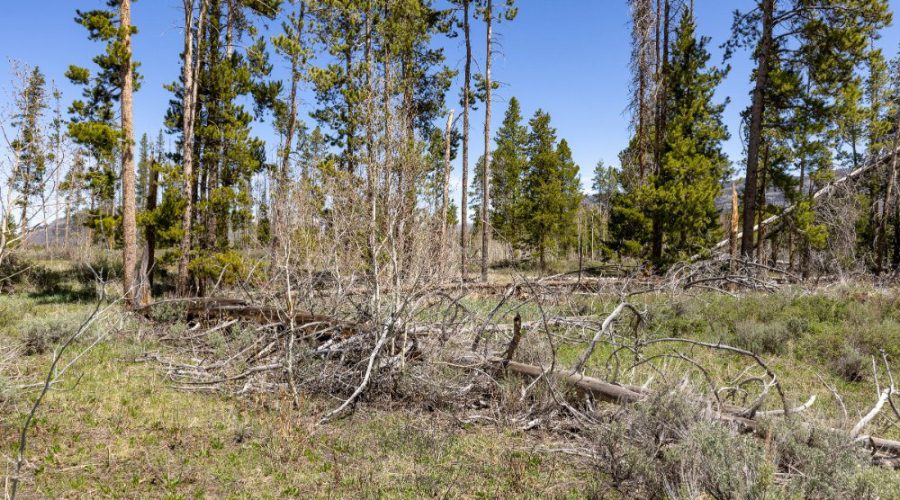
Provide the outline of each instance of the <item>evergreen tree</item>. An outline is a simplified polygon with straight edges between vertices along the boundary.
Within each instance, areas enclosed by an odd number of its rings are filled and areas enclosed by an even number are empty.
[[[592,211],[590,221],[590,245],[593,250],[597,235],[604,244],[609,236],[609,228],[614,196],[620,192],[620,172],[612,166],[607,165],[600,159],[595,166],[592,182],[592,197],[597,206]],[[594,228],[595,222],[599,224],[599,234],[595,235]],[[593,217],[595,212],[599,220],[595,221]]]
[[[527,151],[528,141],[528,128],[523,124],[519,101],[512,97],[502,123],[495,136],[496,148],[492,154],[491,183],[491,190],[494,194],[490,201],[490,220],[494,231],[500,239],[516,246],[523,244],[523,233],[521,225],[524,216],[525,204],[523,180],[528,163]]]
[[[316,36],[323,41],[325,49],[332,58],[327,65],[310,67],[310,74],[319,107],[310,115],[325,127],[329,145],[343,150],[340,161],[343,169],[355,174],[361,142],[360,131],[364,123],[363,94],[361,87],[364,69],[360,62],[360,51],[363,45],[364,19],[365,12],[363,2],[359,1],[322,0],[317,13]]]
[[[31,199],[43,195],[44,179],[47,168],[48,159],[46,134],[44,128],[44,114],[49,107],[45,76],[37,66],[24,76],[24,86],[16,96],[16,113],[13,124],[17,131],[17,137],[11,141],[10,145],[18,160],[10,179],[12,189],[18,192],[17,203],[21,209],[19,222],[21,238],[26,236],[29,217],[28,212]]]
[[[603,208],[606,212],[610,211],[612,198],[617,192],[619,188],[619,173],[614,167],[606,165],[603,160],[599,160],[595,166],[592,180],[593,200]]]
[[[130,92],[139,89],[139,77],[136,73],[137,64],[131,60],[130,36],[137,31],[130,23],[130,10],[118,0],[108,0],[108,10],[77,11],[75,21],[86,29],[90,40],[105,42],[105,51],[92,59],[98,71],[92,76],[89,69],[73,65],[65,73],[72,83],[83,87],[83,99],[73,101],[69,111],[72,116],[68,130],[75,143],[84,148],[93,161],[86,174],[91,198],[91,213],[86,223],[93,229],[107,238],[108,245],[112,247],[121,220],[114,207],[115,196],[118,180],[116,161],[121,158],[125,170],[133,173],[133,163],[129,165],[129,154],[132,138],[121,127],[130,128],[129,112],[122,113],[122,122],[117,124],[115,103],[122,101],[123,112],[129,109]],[[129,255],[129,269],[137,263],[131,257],[132,245],[125,245]],[[133,232],[133,219],[124,221],[128,226],[128,234]],[[133,192],[127,192],[128,202],[133,201]],[[125,290],[130,292],[131,286],[126,282]]]
[[[794,108],[797,115],[793,129],[797,134],[796,156],[801,166],[801,179],[808,175],[813,182],[823,182],[830,174],[831,155],[822,135],[828,125],[836,122],[834,112],[840,112],[842,100],[838,98],[843,90],[858,95],[852,88],[855,68],[864,61],[872,35],[891,20],[886,0],[759,0],[752,11],[746,13],[736,12],[732,38],[728,45],[727,55],[736,47],[746,46],[753,47],[756,60],[755,81],[749,116],[741,253],[749,258],[755,245],[760,170],[759,166],[763,150],[766,109],[769,105],[770,74],[780,60],[799,76],[797,90],[802,93],[803,105]],[[824,170],[809,176],[809,170],[813,165],[824,166]]]
[[[473,0],[450,0],[455,5],[459,5],[460,9],[458,25],[463,31],[465,50],[464,75],[462,93],[460,101],[462,108],[463,123],[462,156],[462,172],[461,179],[462,183],[460,207],[460,235],[461,277],[464,282],[467,278],[468,220],[468,192],[470,120],[470,112],[475,102],[471,87],[472,49],[470,23],[470,7]]]
[[[696,37],[693,15],[686,10],[676,31],[676,39],[672,48],[667,81],[668,114],[661,169],[641,191],[661,224],[666,262],[688,257],[712,244],[720,235],[715,199],[721,193],[723,181],[727,172],[728,160],[720,146],[729,137],[721,118],[725,105],[713,103],[716,87],[724,77],[724,72],[707,66],[710,56],[706,48],[709,39]]]
[[[546,253],[551,246],[570,243],[575,233],[575,219],[581,199],[578,176],[578,167],[572,159],[570,149],[565,139],[557,145],[556,131],[550,124],[550,115],[539,109],[529,123],[530,129],[528,141],[529,165],[524,181],[524,189],[528,203],[528,214],[524,224],[528,237],[528,241],[538,254],[541,270],[546,269]]]
[[[141,137],[139,144],[139,149],[135,189],[135,196],[139,203],[145,203],[147,196],[147,187],[152,160],[151,159],[152,153],[148,136],[145,132]]]

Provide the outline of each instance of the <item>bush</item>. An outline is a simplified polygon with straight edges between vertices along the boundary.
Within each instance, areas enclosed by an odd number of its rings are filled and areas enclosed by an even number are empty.
[[[2,373],[0,373],[0,408],[4,404],[12,399],[13,393],[13,385],[11,381]]]
[[[710,420],[703,406],[682,390],[662,390],[654,393],[644,401],[620,410],[598,429],[594,440],[597,459],[595,466],[616,489],[626,497],[653,498],[763,498],[773,486],[774,466],[768,462],[760,442],[751,436],[741,435],[719,422]]]
[[[53,316],[55,317],[39,316],[31,317],[22,324],[21,328],[24,338],[24,354],[28,356],[42,354],[46,352],[56,343],[77,331],[81,323],[82,319],[74,315],[63,315]]]
[[[868,364],[867,359],[856,350],[847,346],[843,352],[832,361],[832,367],[834,372],[849,382],[858,382],[864,380],[868,372]]]
[[[871,481],[871,475],[865,474],[866,470],[871,468],[866,451],[855,443],[848,435],[828,430],[814,428],[799,422],[790,423],[779,421],[767,430],[772,437],[778,468],[789,473],[789,480],[785,487],[788,496],[802,498],[877,498],[877,485]]]
[[[754,437],[738,434],[719,423],[701,421],[689,430],[683,441],[665,451],[668,481],[679,481],[669,485],[669,494],[674,497],[693,498],[702,498],[707,494],[714,498],[764,498],[773,484],[774,476],[773,467],[767,463],[763,451]]]
[[[193,259],[189,266],[190,271],[197,277],[209,279],[215,283],[221,281],[221,285],[232,286],[239,282],[252,276],[248,276],[251,266],[241,253],[233,250],[199,256]],[[260,270],[254,267],[254,276],[260,275]]]
[[[785,323],[778,321],[767,323],[761,323],[754,320],[743,320],[735,323],[733,329],[737,346],[759,354],[780,354],[784,352],[787,344],[794,336],[789,328]]]
[[[186,320],[187,316],[187,304],[182,302],[161,302],[163,303],[154,304],[149,309],[148,318],[156,323],[174,323]]]

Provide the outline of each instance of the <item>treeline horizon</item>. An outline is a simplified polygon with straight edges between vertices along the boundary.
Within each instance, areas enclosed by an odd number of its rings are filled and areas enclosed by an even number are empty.
[[[179,78],[165,86],[171,97],[158,137],[135,137],[132,100],[144,80],[132,53],[131,1],[109,0],[106,8],[75,12],[75,20],[97,47],[95,55],[75,55],[65,76],[83,92],[67,109],[38,66],[15,66],[14,100],[4,129],[8,159],[0,255],[21,244],[39,216],[47,222],[47,206],[65,223],[65,246],[72,216],[86,213],[87,241],[123,249],[125,295],[130,304],[151,301],[154,269],[173,266],[179,295],[205,294],[210,285],[248,268],[246,249],[266,249],[270,273],[287,254],[320,252],[329,244],[343,249],[348,268],[394,281],[410,276],[418,253],[440,255],[445,276],[465,279],[473,272],[486,282],[492,261],[535,261],[542,272],[551,260],[580,259],[643,262],[658,271],[709,253],[722,239],[730,239],[730,256],[808,273],[855,266],[879,273],[900,267],[900,221],[895,187],[900,128],[900,63],[874,43],[893,20],[887,0],[758,0],[749,10],[736,12],[723,67],[712,64],[708,38],[696,28],[694,1],[628,0],[632,38],[630,137],[614,167],[599,161],[585,194],[568,140],[558,135],[548,109],[523,117],[519,100],[511,96],[499,129],[490,129],[498,80],[491,72],[498,26],[513,30],[520,5],[512,0],[183,0],[184,31]],[[716,93],[739,49],[755,66],[747,88],[752,101],[739,123],[726,123]],[[465,45],[460,88],[439,40],[459,37]],[[840,168],[854,172],[867,171],[841,192],[818,196]],[[742,164],[745,172],[741,194],[734,192],[730,211],[714,204]],[[277,157],[267,157],[265,141],[253,133],[253,123],[270,124],[277,136]],[[727,158],[722,145],[735,133],[746,146],[743,158]],[[452,162],[461,157],[462,186],[458,200],[451,196]],[[784,192],[784,206],[766,204],[766,191]],[[285,79],[272,76],[275,63],[291,67]],[[472,114],[484,115],[484,130],[471,129]],[[300,102],[304,87],[312,89],[315,102]],[[310,256],[304,266],[322,265]]]

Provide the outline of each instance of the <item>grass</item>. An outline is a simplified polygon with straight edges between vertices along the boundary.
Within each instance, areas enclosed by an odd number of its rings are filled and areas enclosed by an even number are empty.
[[[143,353],[167,350],[142,333],[146,325],[114,315],[101,326],[116,332],[84,357],[49,394],[29,434],[28,462],[22,488],[27,497],[93,496],[114,497],[425,497],[585,497],[608,492],[608,477],[567,456],[537,451],[539,446],[553,443],[539,432],[526,433],[502,426],[464,424],[451,416],[408,405],[366,404],[351,416],[318,429],[314,422],[337,401],[306,397],[295,410],[286,394],[235,399],[216,394],[188,393],[172,388],[153,365],[134,361]],[[817,376],[838,387],[854,421],[875,402],[870,358],[884,348],[893,359],[900,359],[900,303],[893,294],[848,286],[824,294],[786,293],[735,298],[714,294],[674,297],[652,294],[635,299],[646,314],[645,333],[652,337],[672,336],[724,342],[761,351],[778,373],[792,400],[798,403],[814,393],[820,398],[810,415],[834,423],[839,411]],[[72,286],[59,293],[23,293],[0,296],[0,453],[8,462],[15,454],[16,436],[34,392],[9,392],[9,386],[37,381],[49,364],[54,338],[47,338],[47,350],[25,355],[28,339],[40,332],[69,328],[90,312],[91,302],[69,300],[88,293]],[[746,358],[698,349],[684,349],[719,381],[730,380],[748,365]],[[596,296],[544,304],[544,312],[566,316],[609,313],[616,299]],[[518,311],[526,322],[541,318],[538,306],[511,301],[496,320],[508,323]],[[560,366],[571,366],[583,350],[584,343],[564,342],[557,346]],[[611,349],[600,345],[585,369],[591,375],[610,377],[603,360]],[[541,332],[528,332],[519,356],[536,356]],[[466,306],[484,315],[494,307],[493,298],[469,299]],[[709,453],[704,435],[684,444],[687,454]],[[900,433],[883,419],[872,426],[873,433],[898,439]],[[620,382],[643,382],[651,372],[618,373]],[[877,479],[893,489],[900,481],[895,474]],[[700,388],[704,381],[695,370],[691,375]],[[619,334],[627,334],[626,324],[619,323]],[[715,437],[718,430],[703,431]]]
[[[21,491],[28,497],[94,496],[117,497],[282,497],[286,496],[415,497],[428,496],[483,497],[547,495],[580,497],[590,492],[594,481],[589,471],[574,469],[565,457],[533,451],[540,440],[531,435],[489,426],[464,425],[448,417],[414,409],[390,411],[369,408],[317,430],[313,423],[334,401],[306,400],[295,411],[287,398],[270,397],[241,401],[216,395],[181,392],[167,384],[152,365],[133,362],[140,353],[164,348],[138,339],[137,324],[127,324],[119,333],[93,350],[50,392],[29,434],[28,461]],[[0,314],[6,314],[0,334],[0,344],[14,345],[24,340],[19,327],[36,317],[64,312],[74,315],[88,314],[89,304],[46,304],[22,295],[0,296]],[[34,393],[24,393],[11,402],[12,411],[0,412],[0,449],[7,460],[15,455],[16,435]],[[19,380],[37,380],[49,362],[50,352],[20,357],[9,372],[21,372]]]
[[[666,294],[637,296],[632,299],[637,307],[645,312],[642,334],[649,338],[673,337],[728,344],[758,352],[775,371],[792,402],[799,405],[815,393],[819,399],[810,413],[838,424],[839,407],[819,378],[837,389],[847,407],[853,422],[870,409],[876,399],[871,357],[878,360],[880,381],[888,380],[881,363],[881,350],[892,360],[895,377],[900,373],[900,302],[893,290],[876,290],[860,286],[845,286],[831,291],[810,294],[798,289],[774,294],[746,294],[738,298],[712,293],[674,297]],[[737,377],[752,361],[738,355],[700,348],[677,345],[678,349],[705,367],[713,378],[723,385]],[[618,303],[615,297],[583,296],[542,306],[547,315],[570,316],[592,315],[601,318],[610,313]],[[612,348],[607,344],[599,344],[585,368],[586,374],[627,383],[643,384],[648,378],[659,380],[660,375],[647,366],[630,372],[618,372],[605,365]],[[521,314],[523,322],[540,320],[540,309],[532,302],[522,304],[512,300],[495,316],[499,323],[511,323],[515,313]],[[526,332],[519,357],[545,357],[548,350],[543,331]],[[557,362],[560,367],[571,367],[586,347],[586,343],[557,340]],[[668,359],[662,362],[674,368],[673,373],[687,372],[698,387],[706,386],[704,375],[687,363]],[[900,430],[885,419],[872,426],[874,433],[900,439]],[[471,309],[485,315],[496,304],[489,299],[475,299],[465,304]],[[649,357],[672,349],[673,345],[644,347],[643,356]],[[628,321],[618,323],[617,334],[629,337],[633,326]],[[621,352],[622,363],[626,365],[634,359],[626,352]],[[769,398],[769,408],[778,408],[777,398]],[[505,345],[503,338],[496,338],[493,347]],[[585,331],[582,336],[589,337],[594,332]]]

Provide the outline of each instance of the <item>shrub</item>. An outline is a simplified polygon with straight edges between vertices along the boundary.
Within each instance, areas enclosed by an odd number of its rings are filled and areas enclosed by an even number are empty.
[[[799,422],[779,421],[767,429],[772,437],[777,463],[780,470],[789,472],[788,481],[785,487],[789,496],[801,498],[876,498],[877,487],[864,472],[871,467],[865,451],[855,443],[845,434],[811,427]]]
[[[22,324],[21,329],[24,339],[24,355],[31,355],[43,354],[55,344],[78,329],[82,320],[74,315],[64,314],[52,317],[44,316],[35,316],[28,319]]]
[[[763,451],[754,437],[738,434],[717,422],[701,421],[689,430],[687,436],[675,446],[665,450],[669,488],[669,495],[687,498],[701,498],[707,494],[714,498],[764,498],[768,489],[773,485],[774,473],[773,467],[766,462]]]
[[[842,353],[835,358],[832,362],[832,367],[834,372],[846,380],[852,382],[858,382],[864,380],[868,372],[868,364],[867,359],[856,350],[850,347],[845,347]]]
[[[244,279],[261,276],[261,271],[257,268],[252,267],[245,257],[238,251],[230,250],[196,257],[190,263],[190,270],[196,276],[209,279],[215,283],[221,281],[221,285],[232,286]],[[247,276],[252,268],[253,276]]]
[[[626,497],[651,498],[763,498],[773,486],[774,466],[769,463],[759,441],[752,437],[739,434],[719,422],[710,420],[703,406],[681,390],[662,390],[652,394],[644,401],[620,410],[597,429],[594,437],[596,461],[595,466],[613,487]]]
[[[186,303],[180,302],[165,302],[156,304],[149,308],[149,317],[152,321],[160,323],[174,323],[185,320],[187,316],[187,307]]]
[[[753,320],[737,321],[734,325],[735,344],[739,347],[761,354],[779,354],[784,352],[788,342],[794,337],[787,325],[782,322],[776,321],[764,324]]]
[[[2,373],[0,373],[0,407],[11,400],[13,396],[13,385],[11,381]]]

